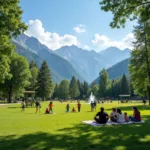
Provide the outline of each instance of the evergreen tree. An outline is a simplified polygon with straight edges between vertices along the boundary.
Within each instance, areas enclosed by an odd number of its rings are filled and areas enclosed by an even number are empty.
[[[35,62],[33,61],[31,61],[30,65],[31,77],[29,81],[30,81],[30,86],[26,89],[35,91],[37,87],[37,81],[38,73],[39,71]]]
[[[84,93],[84,98],[87,98],[89,94],[88,91],[89,93],[89,87],[88,83],[84,81],[83,87]]]
[[[64,100],[69,98],[69,84],[68,80],[62,80],[59,86],[59,98],[64,99]]]
[[[121,79],[120,89],[120,93],[123,94],[129,94],[129,86],[127,78],[125,74],[124,74]]]
[[[44,100],[46,100],[48,97],[49,99],[53,91],[52,81],[50,71],[46,62],[47,61],[44,61],[41,66],[40,70],[39,71],[37,83],[38,84],[37,91],[37,95],[43,99]]]
[[[94,84],[91,88],[91,92],[93,93],[93,96],[94,94],[97,98],[98,94],[99,86],[95,84],[95,86]]]
[[[80,95],[79,88],[78,84],[75,77],[73,76],[70,82],[69,91],[71,98],[75,99]]]
[[[131,52],[132,55],[130,63],[130,74],[132,83],[135,93],[136,94],[140,94],[138,95],[144,96],[148,94],[149,100],[149,105],[150,103],[150,31],[150,20],[146,22],[143,22],[143,18],[141,17],[139,20],[138,24],[135,28],[134,31],[134,35],[136,39],[136,42],[134,42],[135,49]]]
[[[56,83],[53,94],[52,98],[53,96],[54,100],[55,98],[59,98],[59,85]]]
[[[19,92],[19,94],[23,94],[24,88],[28,86],[30,84],[29,79],[31,76],[31,75],[28,62],[24,57],[17,55],[19,54],[13,53],[11,57],[10,58],[11,62],[10,67],[10,72],[12,75],[13,76],[9,79],[5,79],[5,82],[2,84],[1,85],[2,90],[5,92],[8,98],[8,102],[11,103],[12,99],[12,97],[15,93],[16,96]]]
[[[98,93],[100,97],[104,97],[107,96],[107,91],[110,87],[110,82],[107,71],[104,69],[100,72],[99,88],[99,92]]]
[[[5,78],[9,79],[11,78],[10,69],[10,57],[15,47],[13,46],[11,41],[12,37],[16,36],[23,32],[26,28],[26,26],[22,21],[22,16],[21,18],[22,12],[22,11],[19,5],[19,0],[7,1],[9,0],[0,0],[0,83],[2,83],[5,79]]]

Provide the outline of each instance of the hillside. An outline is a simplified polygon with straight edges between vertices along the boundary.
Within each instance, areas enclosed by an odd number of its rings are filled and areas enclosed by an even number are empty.
[[[126,74],[128,77],[129,73],[128,67],[129,63],[129,59],[126,59],[116,64],[108,69],[107,70],[108,74],[110,79],[115,79],[120,77],[124,74]],[[94,81],[97,85],[99,82],[99,77],[95,80]]]
[[[50,69],[52,73],[52,77],[54,81],[55,82],[59,82],[64,79],[70,80],[72,77],[73,76],[74,76],[82,81],[83,81],[82,77],[80,76],[68,61],[62,58],[54,53],[45,46],[41,44],[38,40],[32,37],[29,37],[25,35],[22,35],[17,38],[18,39],[13,40],[16,46],[16,52],[25,57],[29,60],[28,61],[34,60],[38,65],[39,67],[43,61],[44,60],[46,60]],[[33,44],[32,42],[33,40]]]

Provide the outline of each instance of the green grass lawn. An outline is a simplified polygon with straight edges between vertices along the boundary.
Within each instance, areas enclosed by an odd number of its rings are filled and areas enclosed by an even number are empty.
[[[150,106],[144,106],[139,103],[119,104],[115,102],[111,104],[99,104],[97,107],[97,112],[101,106],[105,107],[106,112],[110,113],[112,107],[116,107],[120,108],[124,111],[122,112],[126,112],[130,115],[132,115],[132,106],[136,106],[140,109],[142,117],[146,122],[142,124],[122,125],[112,126],[94,127],[87,125],[81,123],[82,120],[92,120],[96,112],[90,112],[90,105],[83,103],[82,108],[80,113],[65,113],[65,109],[66,103],[54,102],[54,112],[57,113],[53,115],[49,114],[48,115],[44,114],[45,109],[48,105],[48,102],[42,103],[41,113],[35,114],[35,108],[26,108],[25,113],[20,113],[21,109],[19,104],[4,106],[0,106],[0,150],[150,150]],[[76,107],[76,104],[70,104],[72,109],[73,106]]]

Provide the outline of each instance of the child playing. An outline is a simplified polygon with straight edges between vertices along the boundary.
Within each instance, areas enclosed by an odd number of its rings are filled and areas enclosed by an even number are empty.
[[[124,116],[125,122],[129,122],[129,117],[128,117],[126,112],[125,111]]]
[[[73,106],[72,111],[72,112],[76,112],[75,108]]]
[[[47,107],[45,113],[45,114],[49,114],[50,113]]]
[[[66,112],[69,112],[70,107],[68,103],[66,106]]]
[[[54,103],[50,102],[49,107],[49,113],[53,113],[53,108],[52,110],[53,104]]]

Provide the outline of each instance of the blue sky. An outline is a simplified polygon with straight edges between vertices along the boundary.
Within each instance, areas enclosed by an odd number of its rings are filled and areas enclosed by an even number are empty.
[[[40,42],[46,45],[50,48],[54,50],[62,46],[69,45],[73,44],[86,49],[93,49],[99,51],[104,49],[110,46],[115,46],[119,48],[123,49],[127,47],[132,48],[131,42],[134,38],[132,32],[133,27],[133,23],[129,21],[126,25],[126,28],[122,29],[111,29],[109,24],[113,17],[111,13],[107,13],[100,10],[99,0],[20,0],[20,5],[24,11],[23,16],[23,21],[29,25],[29,28],[26,34],[38,38]]]

